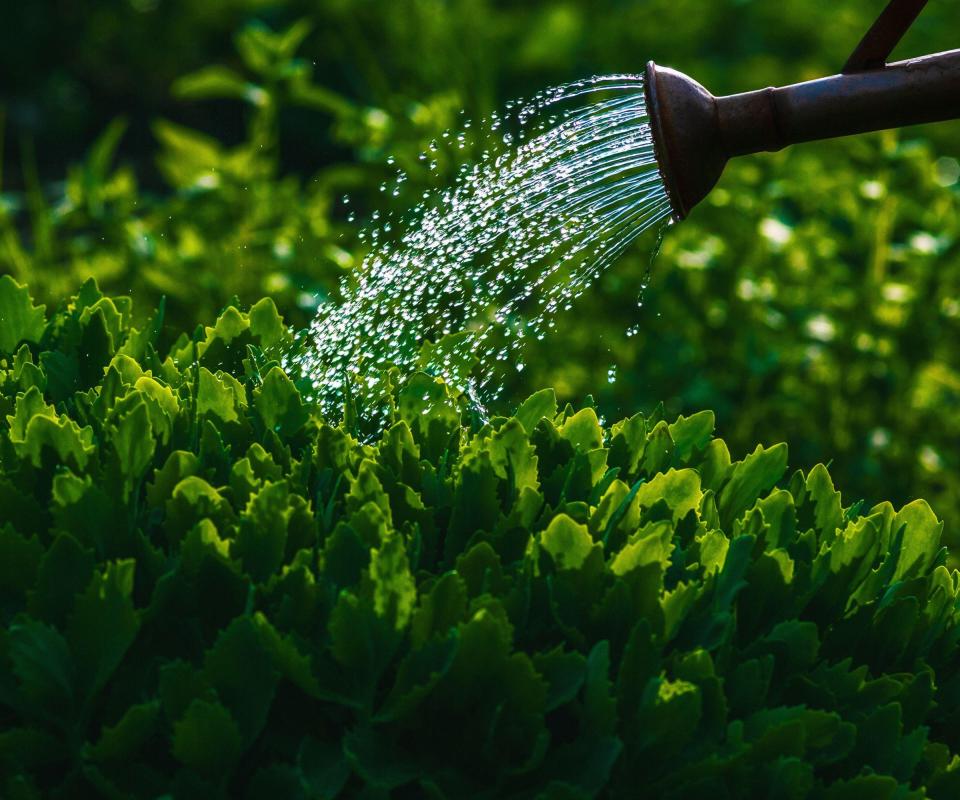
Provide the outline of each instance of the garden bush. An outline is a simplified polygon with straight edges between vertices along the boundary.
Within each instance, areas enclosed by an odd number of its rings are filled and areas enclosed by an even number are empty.
[[[836,69],[877,10],[875,1],[859,0],[813,15],[807,1],[587,3],[537,0],[518,8],[491,2],[411,3],[274,0],[257,4],[257,19],[245,27],[247,0],[204,10],[138,0],[122,13],[98,0],[83,15],[78,43],[91,81],[105,74],[140,85],[152,104],[94,136],[67,134],[66,105],[46,101],[61,122],[19,157],[26,100],[10,100],[0,210],[0,271],[27,285],[37,300],[53,307],[93,276],[109,294],[132,294],[143,314],[165,297],[165,319],[180,330],[209,320],[235,297],[249,305],[268,294],[291,325],[303,328],[368,252],[357,230],[373,211],[400,210],[423,191],[445,185],[472,153],[443,147],[442,130],[459,124],[461,107],[476,120],[517,96],[594,73],[639,69],[648,56],[684,69],[720,93],[824,75]],[[734,450],[789,440],[793,463],[806,469],[827,461],[852,500],[906,502],[925,497],[946,522],[945,542],[954,550],[960,543],[960,428],[955,410],[960,400],[960,218],[956,126],[945,125],[819,144],[732,162],[718,188],[683,224],[668,231],[640,309],[636,304],[650,264],[648,248],[636,247],[584,295],[543,342],[530,341],[526,370],[505,379],[503,414],[538,386],[555,386],[562,403],[594,395],[599,415],[611,419],[664,402],[668,416],[715,409],[721,435]],[[950,4],[930,4],[899,52],[913,54],[953,46]],[[0,54],[12,63],[4,75],[50,53],[21,36]],[[409,194],[395,200],[377,189],[399,166],[407,170]],[[63,145],[76,161],[64,176],[44,161],[50,149]],[[435,173],[417,159],[433,138],[442,142]],[[117,59],[131,67],[119,77]],[[37,14],[32,3],[16,13]]]
[[[735,462],[706,411],[669,422],[658,410],[604,427],[593,408],[560,407],[550,389],[531,396],[511,415],[486,419],[439,379],[418,373],[395,387],[390,425],[374,440],[357,439],[350,412],[336,426],[323,419],[279,364],[291,336],[271,300],[223,309],[213,324],[170,339],[162,306],[135,325],[129,297],[106,297],[91,280],[49,314],[8,276],[0,284],[0,783],[4,797],[577,798],[953,798],[960,790],[959,575],[945,568],[940,523],[926,503],[845,506],[825,467],[788,474],[786,446],[761,447]]]

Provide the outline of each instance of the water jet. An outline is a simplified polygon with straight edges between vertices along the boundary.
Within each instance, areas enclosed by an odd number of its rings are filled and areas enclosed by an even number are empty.
[[[657,157],[676,220],[681,220],[714,188],[730,158],[762,152],[773,152],[798,143],[960,118],[960,49],[889,64],[886,60],[928,0],[892,0],[860,43],[840,74],[816,80],[717,98],[696,81],[682,73],[650,62],[646,71],[645,92]]]

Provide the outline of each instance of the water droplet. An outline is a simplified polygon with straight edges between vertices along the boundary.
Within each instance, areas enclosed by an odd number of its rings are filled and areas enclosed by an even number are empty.
[[[558,327],[554,316],[572,304],[646,229],[666,227],[671,208],[657,170],[641,79],[628,76],[610,76],[549,90],[524,103],[508,103],[506,111],[474,125],[468,141],[483,156],[474,163],[445,162],[444,170],[456,175],[450,187],[422,192],[413,210],[403,215],[372,213],[376,226],[358,232],[358,238],[369,243],[369,252],[358,269],[343,279],[341,303],[323,302],[300,349],[288,358],[303,374],[328,418],[340,415],[347,386],[372,421],[385,420],[380,374],[395,365],[403,375],[415,370],[423,342],[435,342],[430,371],[465,392],[480,416],[487,417],[482,405],[502,396],[506,371],[525,372],[524,343],[542,340]],[[433,173],[439,170],[437,139],[419,157]],[[466,120],[458,134],[444,133],[441,138],[467,147]],[[471,378],[460,365],[465,351],[479,361]],[[407,175],[400,170],[389,191],[396,197]],[[445,344],[444,335],[462,333],[455,346]],[[613,366],[607,380],[617,380]]]

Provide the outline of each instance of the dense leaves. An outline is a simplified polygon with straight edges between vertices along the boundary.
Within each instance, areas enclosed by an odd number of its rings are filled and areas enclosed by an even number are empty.
[[[0,356],[0,783],[5,797],[387,797],[482,798],[697,797],[952,798],[960,791],[958,574],[944,567],[940,522],[926,503],[845,507],[824,466],[789,475],[785,446],[762,448],[735,462],[707,412],[669,422],[658,411],[604,427],[592,408],[559,408],[552,390],[533,395],[512,416],[478,420],[461,398],[427,375],[416,375],[396,391],[393,421],[376,441],[359,441],[348,427],[327,424],[272,357],[289,335],[271,301],[224,310],[214,324],[158,350],[157,324],[133,328],[129,301],[103,296],[92,282],[48,316],[10,279],[0,282],[0,308],[15,309]]]
[[[836,72],[878,11],[878,0],[852,0],[811,10],[809,0],[646,0],[636,3],[567,0],[412,2],[317,0],[233,0],[207,5],[91,0],[80,10],[21,3],[0,35],[0,71],[14,86],[0,89],[0,128],[8,122],[0,200],[0,271],[29,286],[36,300],[51,308],[93,276],[111,294],[133,293],[142,312],[166,297],[166,318],[178,330],[209,322],[235,295],[248,305],[269,294],[289,322],[302,327],[364,256],[358,225],[376,209],[410,208],[427,188],[443,186],[477,153],[446,144],[442,131],[501,109],[508,100],[587,75],[640,70],[648,57],[678,67],[721,94]],[[960,333],[957,127],[944,125],[803,147],[732,163],[716,192],[683,225],[669,230],[640,309],[636,306],[653,242],[643,243],[579,300],[542,343],[532,342],[526,370],[508,378],[503,413],[541,385],[555,386],[563,401],[595,396],[599,413],[610,419],[664,402],[671,417],[712,407],[721,433],[734,449],[789,440],[794,463],[807,468],[827,460],[853,499],[904,503],[924,496],[947,522],[947,542],[954,547],[960,526],[957,402],[960,394]],[[897,52],[898,58],[956,46],[951,3],[930,3]],[[400,167],[408,173],[407,191],[397,199],[377,190]],[[417,158],[434,138],[441,143],[435,172]],[[107,123],[118,106],[130,118]],[[20,325],[36,319],[18,305]],[[63,172],[61,147],[75,163]]]

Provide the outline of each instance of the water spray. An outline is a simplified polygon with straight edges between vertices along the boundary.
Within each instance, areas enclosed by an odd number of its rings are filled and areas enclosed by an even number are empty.
[[[797,84],[717,98],[687,75],[649,62],[646,73],[646,98],[656,152],[676,220],[681,220],[714,188],[730,158],[762,152],[773,152],[798,143],[960,118],[960,49],[890,64],[885,62],[924,7],[928,0],[892,0],[860,43],[839,75]]]

